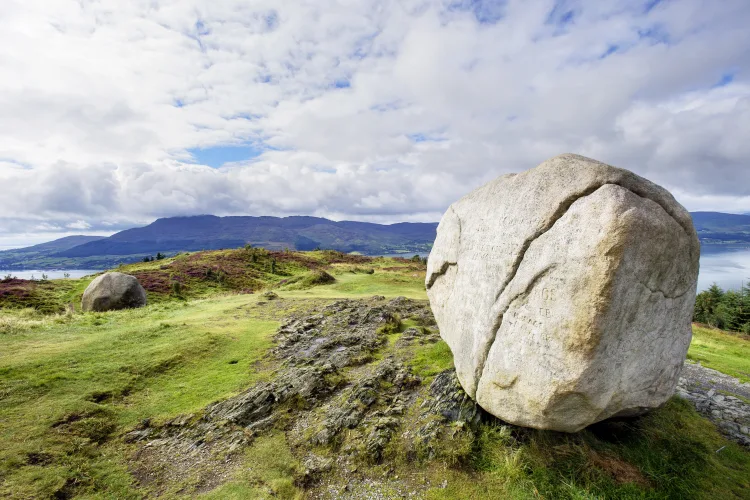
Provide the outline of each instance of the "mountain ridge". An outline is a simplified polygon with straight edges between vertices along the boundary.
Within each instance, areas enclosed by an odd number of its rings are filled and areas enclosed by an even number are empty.
[[[36,262],[43,261],[51,255],[61,251],[65,251],[78,246],[100,240],[106,238],[101,236],[74,235],[27,247],[0,251],[0,268],[15,269],[14,263],[21,262]],[[40,266],[40,269],[45,268]]]
[[[171,254],[187,251],[214,250],[240,247],[248,244],[274,250],[311,250],[318,248],[335,250],[347,253],[356,252],[368,255],[399,254],[408,255],[428,253],[435,238],[437,223],[416,223],[406,222],[383,224],[355,221],[334,221],[320,217],[302,216],[277,217],[269,216],[230,216],[199,215],[161,218],[143,227],[126,229],[106,238],[101,238],[39,254],[35,253],[32,258],[23,258],[23,248],[4,255],[0,251],[0,268],[13,269],[30,268],[47,269],[55,267],[105,268],[139,260],[158,253]]]
[[[262,216],[239,216],[219,217],[211,215],[185,217],[161,218],[146,226],[122,231],[106,239],[88,243],[55,253],[54,257],[89,257],[95,255],[129,255],[146,252],[163,252],[209,250],[238,247],[247,244],[278,250],[286,248],[298,250],[311,250],[318,247],[347,252],[355,251],[368,254],[429,251],[435,236],[437,223],[401,223],[389,225],[352,221],[333,221],[323,218],[303,216],[278,217]]]
[[[233,216],[197,215],[160,218],[145,226],[123,230],[109,237],[73,236],[25,248],[0,252],[0,268],[12,269],[89,268],[105,268],[142,259],[160,252],[170,254],[187,251],[213,250],[239,247],[249,244],[273,250],[310,250],[320,248],[371,255],[394,254],[412,255],[429,253],[435,237],[438,223],[401,222],[392,224],[381,224],[357,221],[335,221],[320,217],[304,216],[275,217],[271,216]],[[702,244],[713,245],[750,244],[750,215],[700,211],[690,213]]]
[[[694,225],[702,244],[746,244],[750,243],[750,215],[700,211],[691,213]]]

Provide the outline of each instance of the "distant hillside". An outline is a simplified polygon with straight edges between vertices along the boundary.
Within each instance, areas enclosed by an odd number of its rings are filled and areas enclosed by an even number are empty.
[[[0,252],[0,269],[30,269],[71,268],[102,269],[140,260],[157,253],[174,254],[179,252],[236,248],[248,244],[273,250],[291,249],[296,250],[330,249],[348,253],[355,252],[368,255],[429,253],[435,238],[437,223],[400,223],[388,225],[351,221],[333,221],[323,218],[299,216],[287,217],[221,217],[204,215],[202,216],[162,218],[144,227],[128,229],[106,238],[87,236],[73,236],[26,248]],[[692,216],[702,244],[750,244],[750,215],[727,214],[715,212],[693,212]]]
[[[743,244],[750,243],[750,215],[732,214],[728,214],[716,212],[692,212],[691,215],[700,239],[703,244]]]
[[[337,222],[322,218],[296,216],[283,218],[273,217],[220,217],[208,216],[162,218],[145,227],[126,230],[105,239],[88,243],[58,252],[55,257],[88,257],[98,255],[128,255],[148,253],[207,250],[238,247],[250,244],[273,250],[289,249],[310,250],[317,248],[332,249],[344,252],[358,252],[370,255],[394,253],[428,252],[434,240],[437,223],[402,223],[390,225],[347,221]]]
[[[91,237],[71,237],[32,247],[0,253],[0,268],[13,269],[87,268],[92,269],[104,269],[123,263],[133,262],[158,253],[173,254],[178,252],[235,248],[248,244],[273,250],[291,249],[296,250],[330,249],[348,253],[357,252],[368,255],[428,253],[435,238],[437,223],[400,223],[388,225],[350,221],[337,222],[322,218],[298,216],[282,218],[276,217],[221,217],[206,215],[202,216],[162,218],[145,227],[129,229],[107,238]]]
[[[19,263],[23,262],[25,266],[43,268],[47,267],[47,262],[50,256],[59,252],[68,250],[77,246],[97,241],[103,239],[103,237],[95,236],[75,235],[62,238],[52,241],[24,248],[0,251],[0,268],[12,269],[17,267]]]

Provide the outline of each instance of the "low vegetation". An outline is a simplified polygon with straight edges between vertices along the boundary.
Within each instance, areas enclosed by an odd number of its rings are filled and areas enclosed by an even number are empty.
[[[693,330],[693,338],[688,355],[689,360],[699,362],[704,366],[714,369],[732,376],[743,382],[750,383],[750,336],[736,334],[702,326],[694,325]]]
[[[170,257],[159,254],[161,258],[120,266],[114,270],[135,276],[146,290],[150,304],[177,299],[192,299],[209,297],[219,293],[252,293],[270,287],[279,287],[289,290],[303,290],[325,284],[341,284],[332,288],[333,296],[347,288],[353,291],[364,276],[346,276],[350,274],[374,274],[376,269],[383,271],[368,281],[375,295],[379,286],[386,286],[390,293],[403,289],[407,292],[413,291],[414,276],[405,277],[405,272],[410,271],[412,275],[423,271],[424,264],[418,265],[404,259],[377,258],[346,254],[328,250],[309,252],[273,251],[248,246],[241,249],[185,253]],[[31,308],[44,313],[61,313],[67,310],[79,310],[81,295],[92,278],[56,280],[26,280],[7,277],[0,281],[0,310]],[[403,287],[396,284],[409,282],[409,287]],[[335,279],[337,274],[343,274],[340,280]]]
[[[148,291],[149,305],[137,310],[83,314],[78,311],[81,293],[91,279],[1,283],[0,294],[0,455],[0,498],[140,498],[158,495],[168,498],[303,498],[311,491],[324,497],[329,485],[387,498],[414,491],[418,497],[438,499],[459,498],[747,498],[750,487],[750,453],[720,436],[713,424],[697,414],[688,402],[675,397],[664,407],[638,420],[600,423],[574,435],[515,428],[485,416],[469,433],[465,424],[455,424],[453,437],[431,456],[411,453],[397,437],[376,462],[363,462],[353,468],[332,467],[316,482],[308,482],[302,450],[293,446],[283,423],[216,462],[223,465],[180,476],[167,475],[143,454],[143,444],[127,442],[124,435],[145,425],[159,425],[201,414],[209,404],[237,395],[253,384],[273,379],[278,368],[269,358],[278,326],[289,316],[327,305],[335,298],[406,297],[424,301],[424,263],[410,260],[361,257],[331,252],[270,252],[253,248],[188,254],[121,267],[120,271],[137,275]],[[376,354],[343,375],[350,378],[369,366],[397,356],[406,360],[425,392],[438,375],[452,368],[452,355],[445,342],[403,343],[404,336],[435,332],[435,324],[423,317],[392,317],[385,319],[379,333],[385,339]],[[746,337],[697,325],[689,358],[747,381],[750,373],[750,345]],[[342,450],[320,446],[316,453],[335,458]],[[275,301],[262,296],[265,290],[274,290]],[[414,402],[409,411],[417,412],[421,401]]]
[[[0,281],[0,310],[19,309],[25,309],[30,308],[44,314],[62,313],[66,310],[80,305],[80,297],[91,279],[69,280],[39,280],[25,280],[12,277],[6,277]]]

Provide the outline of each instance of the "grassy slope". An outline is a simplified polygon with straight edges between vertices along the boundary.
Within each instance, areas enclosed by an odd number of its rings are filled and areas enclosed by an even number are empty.
[[[130,492],[129,480],[124,464],[110,458],[118,446],[97,446],[93,441],[107,439],[110,433],[131,427],[145,417],[163,418],[200,409],[211,401],[235,393],[257,378],[250,365],[262,358],[278,322],[257,317],[250,321],[247,305],[257,299],[252,296],[241,295],[185,304],[177,303],[158,305],[135,311],[74,316],[61,323],[44,325],[1,338],[4,347],[0,352],[0,441],[6,444],[0,454],[0,475],[11,474],[10,482],[0,492],[28,498],[40,498],[59,490],[68,481],[88,483],[94,489],[110,490],[119,496]],[[36,465],[18,467],[29,462],[29,454],[41,454],[58,465],[52,468]]]
[[[367,265],[335,264],[328,271],[337,279],[334,283],[301,290],[287,290],[284,286],[280,287],[279,292],[282,296],[290,298],[338,298],[342,297],[353,298],[381,295],[389,297],[403,296],[415,299],[426,299],[426,295],[422,284],[424,280],[424,273],[417,265],[404,263],[400,265],[400,269],[396,270],[392,259],[379,259],[374,260]],[[373,274],[361,272],[368,268],[375,270]]]
[[[693,326],[693,332],[694,336],[688,354],[688,359],[699,362],[704,366],[723,372],[739,379],[744,382],[750,382],[750,337],[725,332],[720,330],[698,326]]]
[[[265,302],[260,295],[215,293],[236,291],[247,283],[234,280],[231,265],[223,282],[204,279],[186,283],[187,301],[159,291],[148,292],[152,304],[140,310],[95,314],[42,315],[32,311],[4,311],[0,316],[0,469],[0,497],[39,498],[73,493],[89,498],[140,498],[143,494],[128,471],[134,448],[118,438],[144,418],[166,419],[199,410],[209,403],[236,393],[270,372],[262,362],[278,322],[288,308],[303,307],[310,300],[378,295],[424,298],[423,271],[417,265],[385,259],[362,263],[338,262],[319,252],[295,260],[290,256],[278,275],[259,270],[266,263],[255,261],[252,279],[274,289],[283,299]],[[413,464],[394,453],[384,469],[372,471],[439,485],[447,479],[446,487],[429,488],[425,494],[434,498],[748,498],[750,454],[725,441],[708,421],[698,416],[687,403],[676,398],[665,407],[634,423],[597,426],[575,435],[521,430],[486,423],[455,464]],[[292,479],[301,469],[280,433],[257,440],[241,457],[241,464],[222,486],[205,494],[211,498],[263,498],[272,490],[281,499],[301,496]],[[712,368],[750,372],[750,349],[743,339],[697,328],[689,356],[708,356],[705,344],[711,346]],[[451,353],[443,342],[417,347],[412,364],[428,385],[434,375],[452,365]],[[300,290],[300,278],[318,263],[336,278],[335,283]],[[126,267],[127,272],[158,271],[175,260]],[[212,252],[195,259],[213,266],[220,262]],[[175,497],[186,486],[184,495],[191,496],[188,484],[170,490]],[[60,293],[68,299],[79,284]]]
[[[330,251],[306,252],[269,252],[263,249],[253,248],[179,254],[163,260],[123,265],[114,270],[136,276],[147,291],[149,304],[177,299],[191,299],[207,297],[220,293],[252,292],[271,287],[280,287],[285,290],[296,288],[290,285],[317,269],[327,269],[331,272],[342,275],[341,283],[335,283],[333,296],[342,293],[362,294],[369,285],[372,293],[389,294],[379,288],[386,287],[395,292],[401,291],[413,295],[415,281],[411,275],[409,286],[399,286],[404,280],[403,272],[394,272],[386,270],[400,266],[405,270],[421,271],[420,265],[392,259],[361,257]],[[45,313],[59,313],[71,308],[79,311],[82,294],[92,278],[49,281],[0,280],[0,311],[29,307]],[[383,271],[363,281],[362,286],[346,286],[349,281],[357,281],[356,271],[362,271],[369,268]]]

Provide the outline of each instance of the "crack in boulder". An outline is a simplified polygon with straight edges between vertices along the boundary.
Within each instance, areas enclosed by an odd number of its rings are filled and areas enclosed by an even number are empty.
[[[451,266],[457,266],[457,262],[445,262],[441,265],[440,269],[432,273],[429,280],[426,285],[426,289],[430,289],[434,284],[438,278],[444,275]]]
[[[562,201],[544,226],[540,228],[523,242],[520,250],[517,254],[507,278],[501,285],[495,297],[495,303],[500,300],[502,295],[515,278],[525,258],[526,254],[532,243],[549,231],[553,229],[557,222],[565,216],[574,203],[593,194],[606,186],[617,186],[641,198],[650,200],[660,207],[663,211],[679,225],[685,233],[689,235],[688,229],[659,201],[639,193],[619,183],[602,183],[588,188],[582,192],[571,195]],[[498,316],[493,325],[491,337],[487,343],[475,371],[476,387],[479,385],[489,353],[495,341],[505,314],[512,304],[518,297],[527,293],[541,276],[537,275],[522,293],[513,298]],[[691,290],[689,289],[674,297],[669,297],[662,292],[666,298],[678,298]],[[443,272],[447,271],[447,267]]]
[[[426,289],[429,290],[434,284],[438,278],[444,275],[451,266],[456,266],[458,261],[447,261],[442,263],[439,269],[430,274],[426,284]],[[458,227],[458,235],[456,243],[456,250],[460,249],[461,242],[462,228],[461,220],[451,205],[448,210],[453,214]]]
[[[515,295],[508,303],[498,315],[492,329],[493,334],[491,340],[487,344],[480,363],[477,367],[475,374],[477,381],[476,387],[478,387],[484,373],[484,368],[491,349],[494,344],[497,335],[502,325],[506,311],[513,305],[513,303],[517,300],[528,295],[540,279],[548,274],[556,265],[550,265],[535,275],[522,292]]]
[[[659,294],[664,297],[662,298],[675,300],[681,298],[692,290],[692,286],[680,293],[675,295],[669,295],[661,289],[654,289],[649,286],[643,282],[637,282],[642,286],[648,290],[653,294]]]

